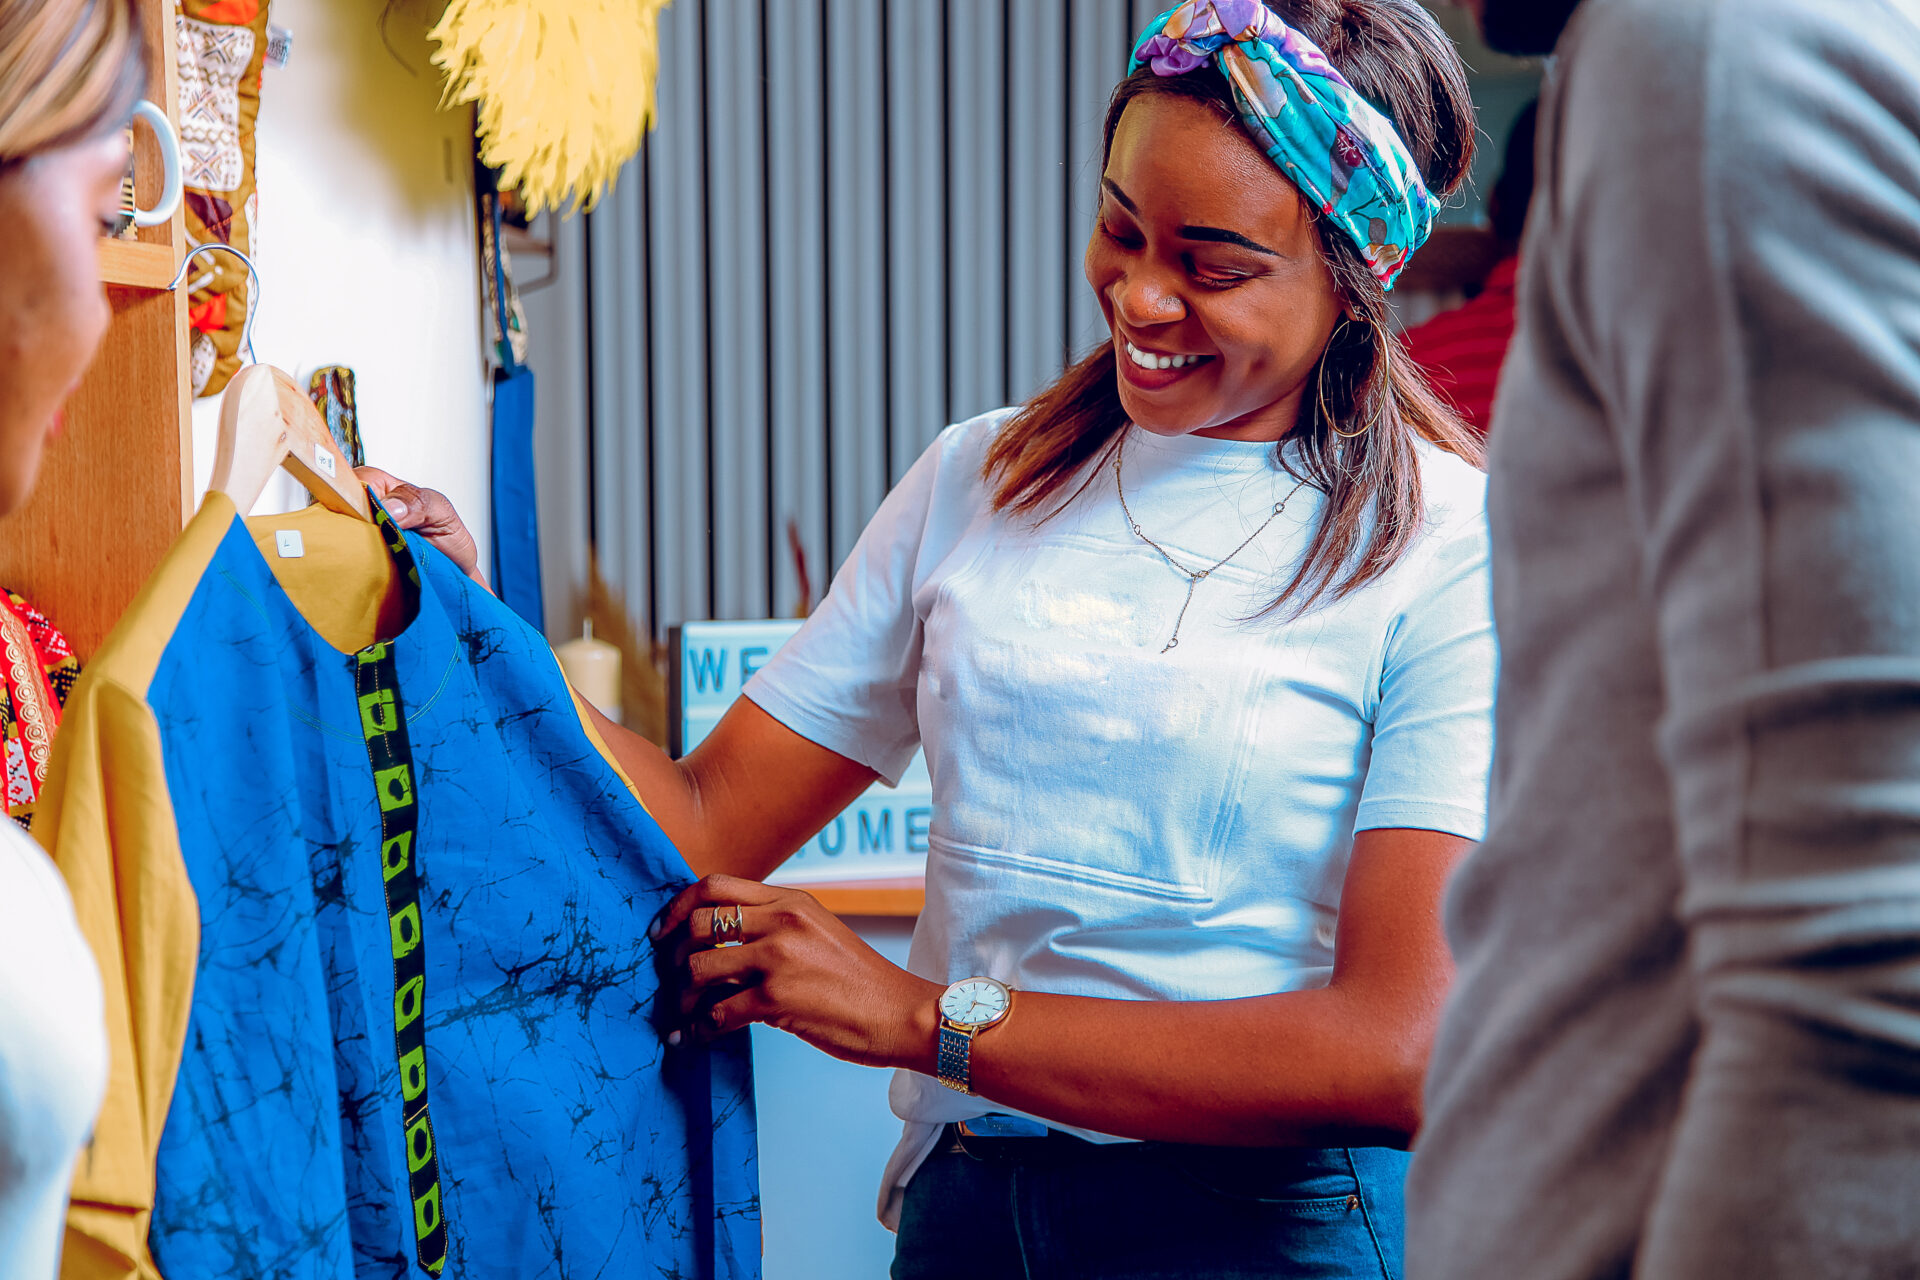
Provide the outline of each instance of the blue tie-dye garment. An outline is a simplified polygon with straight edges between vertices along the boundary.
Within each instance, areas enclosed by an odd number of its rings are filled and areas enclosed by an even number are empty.
[[[418,614],[390,647],[413,756],[428,1088],[448,1278],[628,1277],[745,1280],[759,1276],[759,1225],[750,1070],[744,1036],[706,1052],[667,1053],[653,1018],[660,987],[645,927],[690,873],[588,737],[544,639],[435,552],[386,528],[399,569],[418,576]],[[338,1280],[430,1274],[417,1257],[395,1041],[395,963],[382,875],[382,826],[355,690],[356,658],[331,648],[294,608],[238,519],[203,574],[149,688],[184,861],[200,906],[201,938],[188,1039],[159,1151],[150,1247],[166,1280]]]

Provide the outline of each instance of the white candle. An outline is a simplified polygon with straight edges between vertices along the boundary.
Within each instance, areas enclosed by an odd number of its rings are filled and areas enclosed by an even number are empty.
[[[565,675],[576,692],[616,723],[622,723],[621,676],[621,653],[615,645],[593,637],[591,619],[586,619],[581,638],[567,641],[556,647],[555,652]]]

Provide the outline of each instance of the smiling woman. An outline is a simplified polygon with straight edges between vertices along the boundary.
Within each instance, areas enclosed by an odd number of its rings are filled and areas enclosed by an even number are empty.
[[[881,1182],[880,1213],[898,1232],[895,1280],[990,1276],[1371,1278],[1402,1275],[1402,1184],[1434,1022],[1452,972],[1438,923],[1442,883],[1485,824],[1494,657],[1478,447],[1393,347],[1385,293],[1470,160],[1472,123],[1459,57],[1417,0],[1189,0],[1144,31],[1108,116],[1102,206],[1085,261],[1112,338],[1033,402],[948,427],[883,502],[819,608],[695,751],[678,762],[606,721],[599,726],[663,828],[703,878],[655,924],[658,947],[684,979],[682,1040],[766,1022],[849,1061],[898,1069],[890,1096],[904,1133]],[[877,776],[895,782],[922,746],[934,789],[925,903],[905,970],[887,961],[806,893],[759,883]],[[437,494],[398,486],[413,525],[472,564],[457,518]]]
[[[1425,234],[1432,192],[1451,195],[1472,167],[1474,116],[1463,67],[1449,40],[1410,0],[1353,0],[1289,5],[1291,29],[1326,58],[1276,59],[1303,98],[1292,103],[1266,60],[1248,62],[1249,96],[1206,60],[1188,60],[1177,75],[1138,62],[1113,95],[1106,121],[1101,210],[1086,252],[1086,271],[1113,336],[1031,401],[996,440],[989,455],[996,507],[1041,515],[1095,457],[1112,450],[1127,421],[1149,431],[1295,443],[1298,451],[1275,454],[1327,496],[1327,508],[1308,551],[1279,590],[1274,606],[1299,614],[1325,594],[1337,598],[1380,576],[1405,553],[1417,533],[1422,503],[1415,441],[1425,439],[1479,466],[1483,446],[1436,394],[1390,330],[1386,290]],[[1286,119],[1309,110],[1305,76],[1323,68],[1352,89],[1364,109],[1323,154],[1324,180],[1303,192],[1307,172],[1284,144]],[[1388,235],[1380,206],[1342,214],[1355,182],[1384,163],[1372,139],[1383,131],[1404,146],[1421,200],[1396,238]]]
[[[684,896],[663,927],[686,966],[696,1035],[762,1019],[852,1060],[903,1067],[891,1095],[907,1131],[883,1182],[882,1216],[898,1226],[897,1280],[983,1274],[1134,1276],[1371,1276],[1400,1274],[1401,1148],[1420,1124],[1419,1078],[1448,966],[1436,925],[1441,882],[1484,823],[1492,661],[1479,445],[1395,349],[1385,294],[1472,159],[1472,112],[1458,55],[1416,0],[1196,0],[1145,31],[1107,115],[1101,206],[1084,264],[1112,337],[1028,405],[951,427],[886,501],[810,623],[748,686],[745,701],[679,770],[698,796],[682,843],[696,865],[762,876],[826,813],[756,783],[821,751],[891,779],[923,743],[936,795],[926,902],[907,974],[884,965],[804,895],[714,876]],[[711,843],[735,807],[790,818],[754,852]],[[745,945],[712,951],[713,911],[738,910]]]

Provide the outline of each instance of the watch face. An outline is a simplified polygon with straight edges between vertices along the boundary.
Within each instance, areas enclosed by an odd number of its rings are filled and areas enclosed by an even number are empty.
[[[996,1022],[1008,1011],[1011,993],[1003,985],[990,979],[973,978],[952,985],[941,998],[940,1009],[944,1017],[961,1026],[978,1027]]]

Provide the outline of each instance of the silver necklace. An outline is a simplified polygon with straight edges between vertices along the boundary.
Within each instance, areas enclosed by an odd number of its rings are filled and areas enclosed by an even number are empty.
[[[1243,551],[1281,515],[1292,498],[1306,482],[1301,481],[1282,499],[1275,504],[1269,517],[1228,555],[1205,568],[1191,569],[1182,564],[1146,533],[1132,515],[1127,503],[1121,476],[1125,436],[1123,428],[1113,467],[1120,503],[1132,532],[1157,553],[1171,567],[1187,579],[1186,593],[1169,641],[1160,652],[1164,654],[1178,646],[1180,629],[1198,583],[1225,565]]]

